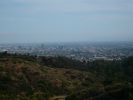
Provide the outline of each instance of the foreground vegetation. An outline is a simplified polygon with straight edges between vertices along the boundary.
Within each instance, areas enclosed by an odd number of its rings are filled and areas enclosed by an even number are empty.
[[[0,100],[64,100],[62,99],[71,100],[133,100],[133,73],[132,75],[133,69],[133,57],[126,58],[122,60],[118,61],[111,61],[99,60],[88,62],[90,61],[84,61],[82,62],[68,58],[64,57],[39,57],[26,55],[12,54],[7,54],[5,51],[4,53],[0,53]]]

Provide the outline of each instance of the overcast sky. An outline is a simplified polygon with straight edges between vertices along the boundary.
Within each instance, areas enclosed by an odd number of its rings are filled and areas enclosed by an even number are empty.
[[[133,39],[133,0],[0,0],[0,43],[29,43],[34,42],[32,43],[39,42],[68,42],[91,41],[132,41]]]

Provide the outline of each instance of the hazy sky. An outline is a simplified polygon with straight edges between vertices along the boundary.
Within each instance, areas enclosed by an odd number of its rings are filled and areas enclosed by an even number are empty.
[[[78,42],[79,41],[132,41],[133,39],[133,0],[0,0],[0,43],[10,43],[33,42],[70,42],[74,41]]]

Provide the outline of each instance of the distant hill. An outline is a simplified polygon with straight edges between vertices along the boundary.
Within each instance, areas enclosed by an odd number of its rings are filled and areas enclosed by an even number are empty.
[[[133,57],[131,57],[124,59],[120,61],[102,61],[104,60],[89,62],[82,62],[64,57],[39,57],[27,55],[13,54],[9,54],[6,52],[2,53],[0,53],[0,100],[54,100],[63,99],[61,98],[68,100],[132,100],[133,98],[133,73],[132,75],[133,69]]]

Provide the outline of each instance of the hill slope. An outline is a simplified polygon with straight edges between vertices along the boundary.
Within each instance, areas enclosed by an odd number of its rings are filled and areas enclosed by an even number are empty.
[[[112,61],[114,62],[106,61],[83,62],[82,62],[62,57],[56,58],[58,57],[46,58],[45,56],[45,59],[34,57],[36,56],[20,55],[6,54],[2,53],[1,55],[0,53],[0,100],[55,100],[62,99],[66,98],[66,100],[121,100],[132,100],[133,98],[133,73],[132,75],[133,69],[133,57],[130,57],[121,61]],[[80,68],[80,67],[84,67],[85,68]],[[77,66],[75,65],[80,64]]]
[[[95,81],[96,77],[92,74],[88,72],[85,72],[72,69],[56,68],[52,68],[38,64],[38,62],[32,59],[28,59],[23,56],[7,55],[5,55],[0,57],[0,100],[11,100],[22,99],[26,100],[27,99],[44,100],[44,98],[47,100],[49,97],[61,95],[68,95],[71,93],[73,93],[79,89],[81,89],[86,88],[82,85],[86,78],[90,80],[89,84]]]

